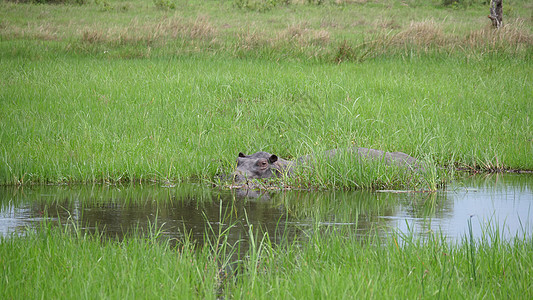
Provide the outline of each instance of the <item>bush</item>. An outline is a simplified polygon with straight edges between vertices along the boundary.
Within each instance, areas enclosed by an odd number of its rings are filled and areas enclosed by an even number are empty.
[[[264,11],[268,11],[277,6],[282,5],[287,5],[291,4],[291,0],[234,0],[234,6],[241,9],[246,9],[254,11],[258,11],[262,12]]]
[[[441,3],[444,6],[449,6],[460,7],[458,6],[465,7],[469,7],[473,5],[488,5],[490,4],[490,0],[442,0]]]
[[[307,3],[313,5],[320,5],[324,3],[326,1],[322,0],[307,0]]]
[[[72,4],[83,5],[88,3],[88,1],[86,0],[10,0],[11,2],[20,3],[42,4]]]
[[[174,1],[170,0],[154,0],[154,3],[157,8],[165,10],[172,10],[176,9],[176,4]]]

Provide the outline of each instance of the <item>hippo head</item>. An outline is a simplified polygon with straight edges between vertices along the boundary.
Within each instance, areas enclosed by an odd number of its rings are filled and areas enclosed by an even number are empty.
[[[258,152],[251,155],[246,155],[240,152],[237,159],[237,167],[234,173],[233,172],[233,177],[236,182],[242,182],[251,179],[269,178],[275,176],[277,176],[279,172],[278,167],[275,163],[278,161],[278,156],[265,152]]]

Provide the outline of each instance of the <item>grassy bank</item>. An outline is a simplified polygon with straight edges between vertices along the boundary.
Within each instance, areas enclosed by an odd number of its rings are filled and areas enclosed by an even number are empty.
[[[335,162],[330,167],[317,169],[292,183],[303,187],[342,188],[404,188],[433,189],[446,179],[446,175],[434,167],[455,167],[486,171],[509,169],[533,170],[533,135],[529,114],[532,110],[532,21],[526,11],[530,6],[525,0],[508,3],[505,28],[495,31],[487,27],[486,8],[474,1],[454,8],[438,2],[421,3],[417,1],[352,3],[348,1],[313,5],[297,2],[258,10],[237,1],[176,1],[178,9],[158,5],[151,1],[81,1],[82,5],[61,5],[0,3],[0,84],[0,184],[126,181],[212,179],[215,174],[232,172],[237,152],[253,153],[262,149],[288,159],[329,149],[356,146],[403,152],[424,160],[430,172],[423,175],[406,174],[380,166],[360,167],[349,159]]]
[[[373,237],[361,241],[345,232],[316,233],[309,237],[309,242],[302,245],[271,246],[267,237],[256,236],[257,242],[243,259],[228,264],[226,258],[232,247],[228,244],[225,251],[212,249],[208,246],[196,250],[187,240],[174,248],[157,238],[157,230],[151,236],[133,237],[122,242],[103,241],[98,237],[55,227],[47,227],[35,232],[29,232],[24,236],[0,237],[0,268],[2,285],[1,298],[12,299],[45,297],[50,298],[192,298],[213,299],[223,295],[234,298],[343,298],[356,296],[376,298],[467,298],[471,299],[492,298],[532,298],[531,270],[533,266],[531,237],[520,236],[509,241],[502,241],[497,230],[487,230],[487,235],[479,241],[471,241],[466,236],[463,243],[451,245],[437,235],[423,240],[407,236],[394,235],[386,240]],[[230,269],[239,270],[235,273],[221,271]]]
[[[400,58],[376,60],[360,64],[339,65],[197,58],[133,60],[74,57],[37,60],[3,57],[1,61],[3,87],[0,93],[2,104],[0,112],[0,180],[4,183],[89,182],[111,180],[184,180],[192,178],[211,178],[215,173],[231,171],[237,153],[265,150],[286,158],[294,158],[304,154],[353,145],[402,152],[443,166],[452,165],[484,170],[504,168],[531,170],[533,149],[531,125],[532,97],[532,61],[499,57],[477,59],[455,58],[431,58],[407,60]],[[341,175],[352,171],[349,163],[337,167],[335,172]]]

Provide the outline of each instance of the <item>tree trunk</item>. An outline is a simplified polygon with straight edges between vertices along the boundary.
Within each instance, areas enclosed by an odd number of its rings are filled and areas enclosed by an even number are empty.
[[[493,27],[498,28],[502,27],[503,15],[502,4],[502,0],[491,0],[490,14],[488,17],[491,19]]]

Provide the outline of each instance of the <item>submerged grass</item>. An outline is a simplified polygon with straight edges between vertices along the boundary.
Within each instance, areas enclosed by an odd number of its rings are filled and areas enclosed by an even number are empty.
[[[354,296],[378,298],[488,298],[531,298],[532,284],[530,279],[533,265],[533,241],[524,233],[509,241],[497,236],[498,230],[488,230],[481,240],[474,241],[465,236],[463,243],[451,244],[442,236],[435,234],[425,238],[396,234],[386,238],[373,234],[366,238],[356,238],[350,230],[321,230],[318,226],[305,243],[272,246],[268,235],[258,234],[246,255],[231,263],[235,274],[222,274],[220,261],[216,256],[225,254],[213,249],[234,249],[218,245],[196,248],[186,239],[173,248],[169,243],[159,239],[156,226],[152,235],[132,237],[121,242],[100,239],[99,235],[85,235],[74,227],[61,228],[44,225],[39,231],[30,231],[25,236],[0,237],[0,269],[3,288],[0,292],[2,298],[33,298],[45,296],[55,298],[90,298],[94,297],[113,298],[136,297],[159,298],[193,298],[212,299],[224,296],[234,298],[308,298],[319,297],[350,298]],[[218,240],[223,242],[226,233],[222,232]],[[471,255],[475,255],[476,261],[472,263]],[[251,235],[256,234],[250,227]]]

